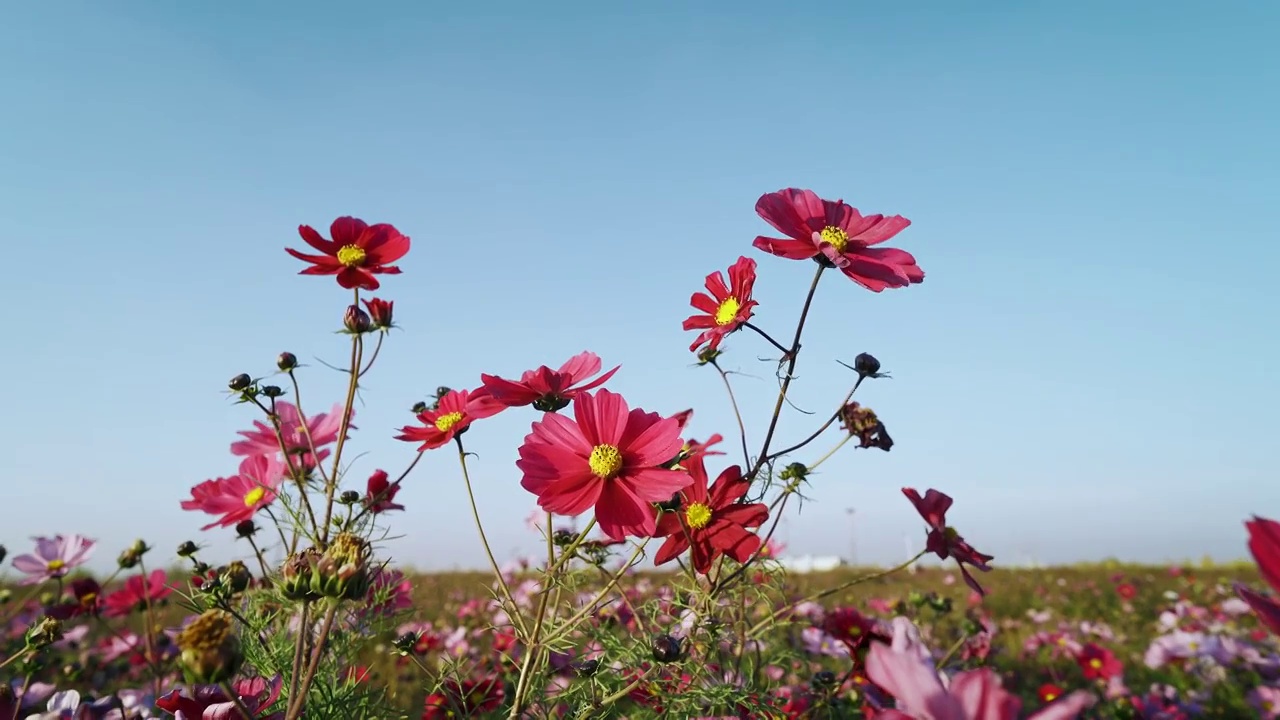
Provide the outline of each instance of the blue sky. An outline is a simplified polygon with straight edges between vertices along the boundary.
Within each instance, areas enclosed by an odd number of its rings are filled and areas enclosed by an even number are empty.
[[[8,3],[1,8],[0,80],[7,106],[0,124],[0,228],[10,320],[0,364],[8,409],[0,420],[0,480],[9,499],[1,540],[18,552],[29,535],[79,531],[101,539],[101,566],[138,535],[168,554],[183,538],[212,543],[221,558],[239,550],[228,531],[197,532],[206,518],[178,509],[193,483],[236,470],[227,446],[255,417],[225,397],[225,380],[241,371],[264,375],[286,348],[310,363],[303,398],[316,411],[337,401],[343,380],[315,360],[344,358],[344,338],[333,334],[348,296],[329,280],[298,277],[296,227],[348,214],[397,225],[415,245],[379,295],[394,299],[400,325],[364,389],[351,485],[376,468],[399,471],[415,449],[391,438],[412,404],[437,386],[471,387],[482,371],[509,375],[589,349],[624,367],[609,386],[650,411],[698,410],[692,434],[732,433],[732,416],[714,375],[692,366],[681,322],[703,277],[746,253],[760,262],[758,323],[784,336],[792,326],[813,265],[763,256],[749,245],[767,227],[752,211],[759,194],[792,185],[914,221],[891,245],[911,250],[929,276],[921,286],[874,295],[834,275],[820,286],[793,398],[799,407],[823,413],[842,397],[850,376],[833,361],[871,350],[895,378],[865,385],[861,400],[880,412],[898,444],[891,453],[847,452],[823,467],[803,508],[779,531],[795,553],[841,554],[851,541],[845,508],[856,507],[859,559],[895,561],[924,533],[900,486],[936,487],[957,498],[950,521],[998,562],[1242,557],[1246,515],[1280,513],[1275,448],[1280,290],[1275,279],[1280,110],[1274,98],[1280,6],[1170,3],[670,3],[611,8],[595,3],[128,3]],[[427,457],[405,486],[390,552],[419,568],[480,565],[454,453]],[[519,486],[514,451],[534,414],[506,413],[467,434],[480,501],[500,556],[537,544],[522,522],[535,503]],[[775,392],[764,346],[742,334],[726,345],[756,443]],[[806,436],[813,419],[788,413],[781,440]]]

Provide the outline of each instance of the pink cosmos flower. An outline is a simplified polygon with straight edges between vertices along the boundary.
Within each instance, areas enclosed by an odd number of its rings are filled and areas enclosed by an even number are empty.
[[[36,544],[35,553],[16,556],[12,562],[13,567],[28,576],[21,581],[19,585],[33,585],[52,579],[64,577],[70,570],[84,563],[92,556],[96,541],[77,534],[66,536],[59,534],[52,538],[40,537],[33,538]]]
[[[690,346],[692,352],[705,342],[710,350],[715,351],[723,339],[749,321],[758,302],[752,299],[753,284],[756,278],[756,262],[750,258],[740,257],[728,270],[729,284],[725,282],[724,274],[719,270],[710,274],[705,279],[706,293],[696,293],[691,296],[690,305],[701,312],[686,319],[682,326],[684,330],[703,329]]]
[[[226,696],[222,689],[215,685],[197,686],[190,697],[182,695],[181,690],[174,690],[156,700],[156,707],[174,716],[176,720],[244,720],[234,700]],[[269,681],[262,678],[241,679],[234,682],[232,688],[247,710],[260,720],[278,720],[284,717],[284,711],[279,711],[269,714],[259,714],[278,700],[282,689],[282,679],[278,676]]]
[[[878,686],[896,699],[897,709],[878,713],[877,718],[888,720],[1017,720],[1022,702],[1003,688],[999,676],[989,668],[959,673],[945,686],[914,626],[903,618],[895,618],[893,625],[894,635],[892,643],[873,642],[866,661],[867,676]],[[1068,720],[1094,704],[1096,697],[1088,692],[1078,691],[1056,701],[1030,716],[1028,720]]]
[[[108,617],[122,617],[144,608],[147,603],[156,603],[172,594],[173,588],[166,585],[167,577],[164,569],[155,569],[147,576],[139,574],[129,577],[122,588],[106,596],[103,602],[103,614]]]
[[[989,563],[993,557],[977,551],[953,528],[946,525],[946,513],[953,501],[951,497],[934,489],[928,489],[923,497],[914,488],[901,488],[904,495],[911,501],[927,524],[929,528],[926,540],[926,550],[935,554],[941,559],[954,558],[968,586],[980,595],[986,594],[964,565],[968,564],[984,573],[990,571]]]
[[[567,406],[577,394],[600,387],[619,370],[620,364],[587,384],[575,385],[602,371],[602,362],[598,356],[587,350],[567,360],[558,370],[552,370],[546,366],[523,372],[520,381],[507,380],[497,376],[482,374],[481,378],[484,388],[489,391],[493,398],[507,407],[518,407],[532,404],[538,410],[545,412],[555,412]]]
[[[284,465],[276,457],[264,455],[246,458],[240,465],[238,474],[230,477],[207,480],[192,488],[192,499],[181,501],[181,507],[185,510],[198,510],[222,517],[200,529],[207,530],[216,527],[229,527],[251,518],[260,509],[269,505],[277,496],[277,489],[283,479]]]
[[[281,424],[281,435],[289,454],[302,457],[304,466],[313,468],[316,461],[322,461],[330,454],[322,447],[336,442],[341,426],[342,406],[335,404],[330,413],[320,413],[306,418],[304,431],[303,420],[296,406],[288,402],[278,401],[274,407]],[[237,433],[246,439],[231,444],[231,454],[238,456],[275,455],[281,452],[281,444],[272,425],[268,422],[254,421],[254,429]],[[319,456],[318,460],[311,460],[307,432],[309,432]],[[354,425],[349,425],[348,430],[356,429]]]
[[[404,506],[393,501],[400,488],[399,481],[395,483],[389,482],[387,473],[379,468],[368,478],[366,493],[364,499],[365,505],[371,513],[377,514],[383,512],[395,510],[405,510]]]
[[[756,248],[787,259],[815,259],[830,267],[835,267],[858,284],[875,292],[922,282],[925,276],[911,254],[900,249],[871,247],[894,237],[911,223],[901,216],[861,215],[858,210],[840,201],[821,200],[813,191],[790,188],[761,196],[756,205],[757,214],[790,239],[783,239],[760,236],[753,242]]]
[[[404,427],[396,439],[413,442],[421,442],[419,452],[441,447],[466,430],[473,421],[495,415],[505,407],[491,396],[487,389],[482,388],[474,391],[461,391],[451,390],[441,397],[436,408],[426,410],[416,416],[423,423],[422,427]]]
[[[638,409],[629,410],[624,398],[606,390],[578,394],[573,403],[574,419],[551,413],[535,424],[519,450],[518,468],[524,473],[521,485],[538,497],[539,506],[546,511],[567,516],[579,515],[594,507],[598,523],[605,534],[616,541],[629,536],[650,537],[655,531],[655,510],[652,503],[666,501],[693,481],[686,472],[662,467],[676,457],[682,446],[678,421]]]

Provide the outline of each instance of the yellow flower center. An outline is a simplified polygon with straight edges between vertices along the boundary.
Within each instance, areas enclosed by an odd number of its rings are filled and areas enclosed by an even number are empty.
[[[359,266],[366,260],[366,253],[364,249],[355,245],[345,245],[339,249],[336,255],[337,260],[343,265],[349,267]]]
[[[1058,696],[1056,693],[1051,692],[1044,694],[1044,702],[1051,702],[1057,698]]]
[[[686,519],[687,523],[691,529],[700,529],[706,526],[710,522],[712,515],[712,511],[707,505],[700,503],[692,503],[686,510]]]
[[[820,233],[822,240],[832,245],[837,252],[844,252],[849,240],[849,236],[843,229],[832,226],[827,226]]]
[[[1097,658],[1089,660],[1089,665],[1092,669],[1097,670],[1101,668],[1103,664],[1101,660]]]
[[[255,487],[247,492],[244,498],[244,503],[246,507],[252,507],[261,501],[265,494],[265,489],[261,487]]]
[[[623,466],[623,456],[617,447],[605,443],[594,447],[589,457],[589,467],[594,474],[603,479],[609,479],[617,475]]]
[[[1198,649],[1198,643],[1193,641],[1188,643],[1188,649],[1192,652],[1196,652]]]
[[[55,559],[47,562],[47,570],[56,572],[64,568],[66,564],[63,560],[59,559]]]
[[[723,326],[735,321],[741,306],[737,298],[730,296],[723,301],[719,306],[715,314],[714,318],[717,325]]]
[[[441,416],[435,421],[435,425],[438,430],[442,432],[447,432],[463,419],[462,413],[454,411]]]

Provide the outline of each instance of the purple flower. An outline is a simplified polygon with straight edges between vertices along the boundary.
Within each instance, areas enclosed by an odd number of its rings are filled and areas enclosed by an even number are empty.
[[[63,577],[73,568],[85,563],[92,554],[96,541],[87,538],[77,534],[68,536],[58,535],[53,538],[35,537],[36,547],[35,554],[26,554],[15,557],[12,564],[17,570],[29,576],[19,583],[25,585],[33,585],[52,579]]]

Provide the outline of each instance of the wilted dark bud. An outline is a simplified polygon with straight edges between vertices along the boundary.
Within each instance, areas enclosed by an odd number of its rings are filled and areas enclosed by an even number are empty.
[[[394,642],[393,646],[400,655],[405,656],[412,654],[419,640],[419,635],[414,632],[406,632],[398,637]]]
[[[345,312],[343,320],[344,326],[348,332],[355,334],[360,334],[369,332],[372,328],[372,322],[369,316],[366,312],[356,305],[350,305]]]
[[[682,651],[682,644],[679,638],[664,634],[655,637],[651,643],[652,656],[655,661],[662,663],[670,663],[675,662],[680,659]]]
[[[698,351],[697,356],[698,365],[704,365],[714,363],[719,356],[723,354],[720,350],[707,346]]]
[[[572,667],[578,677],[587,678],[594,676],[598,670],[600,664],[597,659],[590,659],[585,661],[574,663]]]
[[[198,552],[198,546],[192,541],[185,541],[178,546],[177,555],[181,557],[190,557],[194,555]]]
[[[239,650],[239,643],[233,632],[233,619],[229,612],[214,609],[206,611],[180,632],[177,641],[180,651],[180,663],[188,682],[195,684],[217,684],[228,680],[235,675],[243,659]]]
[[[348,490],[341,493],[339,497],[339,503],[346,505],[352,505],[360,501],[361,495],[356,491],[352,490]]]
[[[220,569],[219,576],[233,594],[243,592],[249,587],[252,582],[252,576],[246,565],[242,562],[237,560],[231,562],[226,566]]]
[[[258,528],[252,519],[248,519],[240,522],[235,525],[235,530],[238,537],[247,538],[251,537],[257,532]]]
[[[277,358],[277,367],[282,371],[287,372],[297,368],[297,357],[292,353],[286,351],[279,354]]]
[[[318,598],[318,594],[311,590],[311,581],[314,570],[322,555],[319,550],[313,547],[287,557],[281,568],[281,591],[284,596],[293,600],[309,600]]]
[[[878,418],[874,411],[855,402],[851,402],[840,410],[841,427],[852,436],[859,438],[860,447],[866,448],[877,447],[888,452],[894,444],[884,425]]]
[[[541,412],[558,412],[566,407],[571,403],[570,399],[556,394],[550,394],[539,397],[533,401],[532,406],[537,410]]]
[[[35,649],[43,648],[56,642],[61,638],[63,634],[61,622],[55,618],[45,616],[29,628],[25,636],[26,645],[30,648]]]
[[[805,464],[796,462],[787,465],[783,470],[780,476],[783,480],[799,482],[803,480],[807,477],[809,470]]]
[[[870,354],[864,352],[856,356],[853,367],[860,377],[879,377],[879,373],[881,366],[879,360]]]
[[[261,393],[265,396],[272,399],[280,397],[284,395],[283,389],[278,386],[272,385],[268,385],[261,388]]]
[[[658,508],[665,512],[675,512],[679,510],[681,506],[681,494],[677,491],[670,499],[662,503],[658,503]]]
[[[836,684],[837,680],[836,676],[833,671],[824,670],[816,673],[811,680],[811,684],[817,688],[831,688]]]
[[[250,375],[243,373],[234,377],[229,381],[228,385],[231,390],[237,392],[241,392],[247,390],[252,384],[252,379]]]
[[[561,547],[565,547],[571,544],[576,537],[574,533],[565,529],[559,529],[554,531],[552,539],[555,545]]]
[[[411,408],[411,413],[416,415],[421,414],[427,411],[429,407],[427,403],[423,401],[417,401]]]

